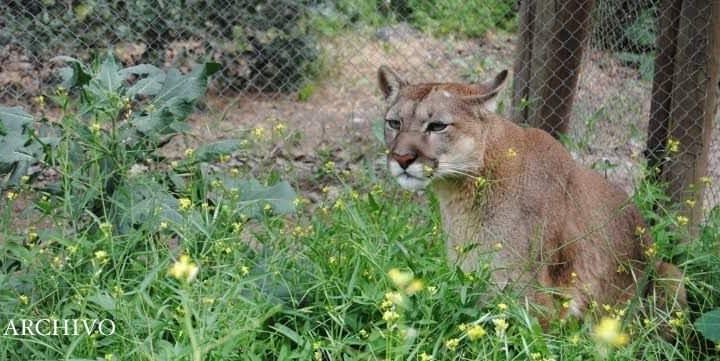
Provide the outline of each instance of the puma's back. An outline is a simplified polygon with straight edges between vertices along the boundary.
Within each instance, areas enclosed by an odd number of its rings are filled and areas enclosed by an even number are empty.
[[[566,303],[571,314],[581,316],[591,302],[616,304],[625,300],[638,292],[637,280],[642,279],[654,253],[641,216],[626,194],[606,181],[601,175],[578,165],[563,146],[546,132],[532,128],[523,128],[493,113],[494,98],[506,80],[507,72],[502,72],[491,82],[471,85],[450,83],[406,84],[390,68],[380,67],[379,84],[387,102],[385,136],[389,150],[388,161],[389,171],[403,187],[413,190],[431,186],[438,196],[450,259],[467,271],[488,266],[492,267],[494,282],[501,287],[510,286],[552,310],[555,305]],[[684,289],[677,281],[670,292],[679,303],[684,303]],[[660,263],[658,269],[677,278],[681,273],[673,266]]]

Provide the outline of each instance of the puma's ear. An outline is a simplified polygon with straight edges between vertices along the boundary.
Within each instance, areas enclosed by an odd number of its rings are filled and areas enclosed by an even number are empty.
[[[381,65],[378,71],[378,81],[380,89],[384,96],[386,101],[391,103],[395,100],[399,93],[401,87],[405,86],[407,83],[404,81],[391,69],[387,66]]]
[[[496,75],[494,79],[475,85],[477,88],[477,93],[463,97],[463,100],[476,105],[480,105],[487,110],[494,113],[497,109],[496,95],[504,88],[507,81],[509,70],[504,70]]]

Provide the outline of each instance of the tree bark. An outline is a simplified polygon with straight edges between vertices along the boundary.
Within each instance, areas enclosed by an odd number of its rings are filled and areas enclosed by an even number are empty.
[[[525,123],[545,130],[557,137],[562,133],[567,133],[570,125],[570,115],[577,85],[583,53],[591,28],[591,14],[596,0],[571,0],[567,1],[549,0],[526,0],[521,3],[520,12],[520,35],[515,66],[516,76],[513,99],[514,115],[518,122]]]
[[[671,106],[671,96],[673,85],[674,63],[677,44],[677,38],[682,0],[664,0],[660,9],[658,21],[658,28],[659,32],[656,40],[657,50],[654,66],[654,73],[646,155],[650,169],[658,167],[664,157],[668,131],[666,122],[669,118]]]
[[[681,12],[675,63],[675,73],[673,77],[672,105],[669,116],[669,125],[670,138],[678,141],[680,145],[678,155],[671,157],[662,177],[669,182],[668,190],[675,202],[683,202],[688,199],[694,201],[695,207],[690,207],[684,202],[685,210],[695,226],[701,221],[704,186],[699,180],[707,174],[708,158],[713,121],[715,117],[717,104],[718,60],[720,53],[720,1],[684,0]]]

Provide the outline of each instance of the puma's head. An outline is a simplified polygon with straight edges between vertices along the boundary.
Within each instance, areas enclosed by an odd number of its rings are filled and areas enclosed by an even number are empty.
[[[380,66],[378,74],[379,86],[385,98],[387,105],[384,130],[386,143],[389,150],[387,161],[390,172],[404,188],[412,190],[423,189],[434,178],[471,173],[482,167],[487,118],[495,109],[494,99],[505,83],[508,74],[507,70],[500,72],[493,80],[478,84],[437,83],[409,84],[402,80],[396,73],[386,66]]]

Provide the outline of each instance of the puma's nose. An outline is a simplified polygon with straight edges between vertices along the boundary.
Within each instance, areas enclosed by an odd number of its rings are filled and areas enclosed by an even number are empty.
[[[413,161],[417,159],[417,154],[413,152],[411,152],[401,155],[398,154],[393,152],[392,154],[392,158],[397,161],[400,166],[404,169],[408,169],[407,168]]]

